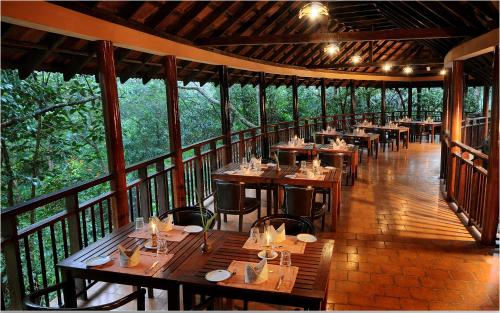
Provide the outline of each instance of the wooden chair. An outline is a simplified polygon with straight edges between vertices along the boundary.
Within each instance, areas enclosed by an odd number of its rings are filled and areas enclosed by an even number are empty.
[[[423,137],[427,137],[427,142],[430,142],[431,131],[429,131],[427,127],[424,125],[418,125],[416,129],[415,137],[415,141],[418,137],[419,138],[419,142],[422,143],[422,139]]]
[[[61,310],[64,311],[85,311],[89,310],[94,311],[107,311],[119,308],[128,303],[134,300],[137,300],[137,311],[145,311],[145,289],[141,288],[124,297],[109,303],[93,306],[76,308],[66,307],[63,303],[56,307],[50,307],[48,302],[46,306],[41,304],[43,302],[40,298],[44,297],[48,299],[49,294],[55,292],[62,292],[67,283],[63,282],[46,288],[38,290],[24,297],[23,303],[26,310],[35,311]]]
[[[178,225],[194,225],[203,226],[202,219],[202,215],[199,207],[193,206],[189,206],[183,207],[173,209],[166,212],[159,217],[161,219],[166,218],[171,213],[173,217],[173,222]],[[214,213],[204,207],[202,210],[204,219],[207,220],[213,217]],[[212,229],[215,225],[215,221],[213,221],[209,228]]]
[[[382,147],[384,153],[387,145],[387,147],[391,146],[391,151],[394,151],[394,144],[396,140],[393,133],[391,132],[381,131],[377,132],[380,134],[379,141],[379,143]]]
[[[287,215],[288,214],[310,218],[312,222],[317,219],[321,219],[321,230],[324,230],[325,223],[326,205],[323,203],[316,203],[314,197],[315,195],[314,188],[310,187],[300,187],[288,185],[284,185],[284,198],[283,209]]]
[[[261,210],[260,199],[252,198],[247,198],[245,195],[245,183],[241,182],[238,183],[215,180],[216,191],[215,196],[215,210],[218,214],[217,218],[217,229],[220,230],[221,226],[221,214],[238,215],[239,217],[239,231],[242,232],[243,216],[257,210],[259,219],[261,215]]]
[[[282,165],[296,165],[297,158],[296,153],[295,151],[285,151],[282,150],[278,151],[278,156],[279,164]]]
[[[309,219],[304,217],[287,214],[274,214],[276,215],[266,216],[259,219],[252,224],[252,228],[257,227],[261,228],[267,221],[276,228],[280,227],[284,222],[285,226],[285,230],[287,235],[295,235],[303,233],[315,234],[315,230],[314,226]]]

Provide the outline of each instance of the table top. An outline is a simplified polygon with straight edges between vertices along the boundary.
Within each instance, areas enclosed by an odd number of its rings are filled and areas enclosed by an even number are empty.
[[[380,134],[368,133],[361,134],[349,133],[344,133],[343,136],[346,137],[360,138],[367,139],[372,139],[370,140],[378,139],[380,136]]]
[[[429,125],[438,126],[442,124],[442,122],[437,122],[419,121],[396,121],[396,123],[401,124],[409,124],[407,125],[414,124]]]
[[[339,147],[333,148],[328,144],[323,144],[307,143],[303,145],[295,146],[290,146],[285,142],[280,142],[270,147],[271,151],[280,150],[291,150],[305,153],[313,151],[314,152],[340,153],[354,153],[357,149],[354,147],[348,147],[348,146],[340,148]]]
[[[395,131],[404,132],[409,130],[409,128],[408,127],[400,126],[390,126],[384,125],[386,126],[376,125],[366,125],[358,124],[360,125],[355,125],[355,127],[360,128],[368,129],[383,130]]]

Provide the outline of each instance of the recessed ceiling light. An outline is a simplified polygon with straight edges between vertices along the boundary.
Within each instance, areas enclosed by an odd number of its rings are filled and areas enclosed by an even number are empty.
[[[443,70],[440,70],[439,74],[442,75],[446,75],[447,72],[446,69],[441,69]]]
[[[428,65],[426,68],[427,71],[430,71],[431,69]]]
[[[383,66],[383,71],[388,72],[392,69],[392,64],[389,63],[385,63]]]
[[[351,61],[353,64],[357,64],[357,63],[361,62],[362,59],[361,56],[357,55],[355,55],[351,57]]]
[[[315,20],[322,15],[327,16],[329,15],[328,10],[326,6],[319,2],[313,2],[306,4],[299,12],[299,19],[300,19],[305,16],[314,21]]]
[[[339,46],[335,43],[331,43],[324,48],[324,52],[330,55],[334,55],[338,53],[339,51]]]
[[[406,74],[410,74],[414,72],[413,71],[412,67],[408,66],[406,66],[403,68],[403,72]]]

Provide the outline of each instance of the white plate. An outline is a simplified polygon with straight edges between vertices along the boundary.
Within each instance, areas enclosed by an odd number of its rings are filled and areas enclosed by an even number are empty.
[[[150,241],[149,239],[144,245],[145,248],[151,250],[156,250],[157,248],[157,246],[153,246],[152,243],[151,239]]]
[[[87,266],[88,267],[94,267],[103,265],[111,261],[111,258],[108,256],[102,256],[98,257],[94,257],[89,259],[85,261],[85,263]]]
[[[227,279],[231,277],[232,276],[231,272],[230,272],[226,270],[214,270],[210,272],[208,272],[205,276],[205,277],[208,281],[215,282],[219,282]]]
[[[300,241],[308,243],[316,242],[317,240],[317,239],[314,235],[303,233],[297,235],[297,239]]]
[[[279,254],[275,251],[272,251],[271,256],[272,257],[266,257],[266,250],[261,250],[258,254],[259,258],[264,259],[270,260],[275,259],[278,255]]]
[[[184,228],[184,231],[188,233],[198,233],[204,230],[203,229],[201,226],[195,225],[189,225]]]

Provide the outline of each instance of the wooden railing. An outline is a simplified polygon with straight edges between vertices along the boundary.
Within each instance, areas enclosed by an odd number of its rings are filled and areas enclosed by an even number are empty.
[[[486,205],[486,186],[488,178],[488,156],[480,151],[466,145],[460,142],[450,141],[448,137],[444,136],[442,143],[442,167],[441,176],[444,180],[445,190],[448,196],[448,201],[454,205],[465,226],[472,228],[472,234],[476,236],[476,239],[480,240],[480,235],[484,226],[485,214],[489,213]]]
[[[486,118],[484,117],[476,117],[474,118],[467,118],[462,121],[462,125],[461,142],[471,147],[476,148],[480,148],[483,143],[484,139],[484,130]],[[491,125],[490,123],[487,124]]]
[[[2,308],[19,308],[23,294],[60,282],[62,278],[56,268],[57,262],[108,234],[113,228],[112,204],[114,193],[109,190],[109,183],[113,177],[108,175],[54,193],[38,197],[1,211],[2,227]],[[172,154],[168,153],[127,167],[126,172],[129,181],[127,185],[129,212],[129,219],[133,220],[138,216],[158,215],[172,208],[175,199],[173,176],[176,169],[172,161]],[[183,148],[183,158],[186,198],[187,205],[197,204],[197,192],[206,199],[212,195],[211,173],[229,161],[225,159],[225,148],[221,136],[201,142]],[[287,141],[297,133],[293,121],[268,125],[263,134],[260,127],[232,133],[232,160],[240,161],[243,156],[262,155],[262,140],[266,135],[268,148],[280,141]],[[313,138],[314,132],[324,128],[324,123],[338,129],[348,129],[355,124],[368,119],[375,123],[380,123],[380,113],[361,113],[352,115],[348,114],[303,119],[299,121],[298,134],[306,138]],[[22,224],[27,215],[40,216],[42,211],[49,215],[40,217],[28,225]],[[97,196],[90,199],[84,199],[93,192],[98,192]],[[82,282],[79,288],[84,290],[87,283]],[[55,296],[60,300],[60,293]]]

